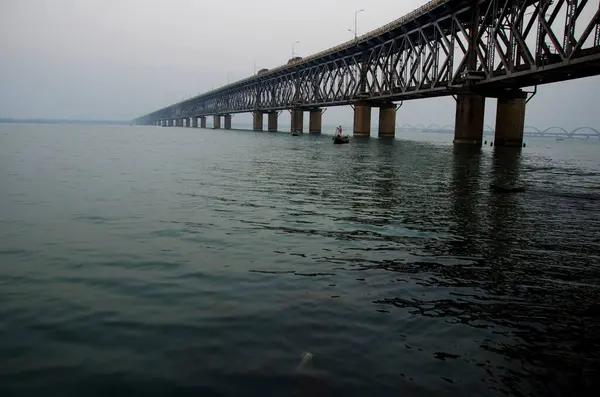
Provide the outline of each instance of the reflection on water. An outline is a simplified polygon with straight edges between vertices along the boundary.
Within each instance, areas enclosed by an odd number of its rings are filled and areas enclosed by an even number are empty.
[[[8,172],[0,176],[0,295],[4,297],[0,310],[0,395],[133,395],[379,395],[501,395],[534,396],[591,395],[597,385],[600,344],[599,269],[600,197],[586,186],[600,183],[600,169],[557,161],[535,150],[535,143],[524,150],[474,148],[397,140],[355,139],[348,145],[333,145],[328,137],[181,129],[33,126],[3,128],[0,164]],[[570,149],[573,157],[585,158],[585,150]],[[299,366],[307,351],[313,359]]]

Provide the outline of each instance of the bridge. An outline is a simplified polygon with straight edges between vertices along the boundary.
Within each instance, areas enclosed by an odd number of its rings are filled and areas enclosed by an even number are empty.
[[[596,138],[600,139],[600,131],[591,127],[579,127],[569,131],[562,127],[558,126],[554,126],[542,129],[532,126],[525,126],[523,136],[540,137],[562,138],[573,139],[585,139]],[[454,133],[455,130],[455,126],[450,124],[442,126],[435,124],[426,125],[420,124],[412,125],[407,123],[402,125],[396,125],[396,130],[404,132],[423,132],[446,133]],[[489,135],[495,134],[495,129],[487,124],[484,128],[483,133]]]
[[[236,113],[253,112],[253,130],[263,131],[263,115],[268,114],[268,131],[277,131],[278,117],[282,110],[290,110],[292,130],[303,129],[304,112],[309,112],[309,133],[320,133],[323,110],[332,106],[351,105],[354,110],[353,135],[370,136],[371,108],[379,108],[378,136],[395,136],[396,114],[401,101],[452,95],[456,102],[454,143],[482,144],[486,98],[497,98],[495,141],[496,146],[522,146],[526,105],[535,93],[524,92],[523,88],[600,74],[600,5],[597,0],[433,0],[414,11],[380,28],[334,47],[305,58],[291,58],[287,64],[271,69],[262,69],[257,74],[158,110],[133,120],[135,124],[172,126],[206,127],[206,117],[213,116],[213,128],[220,129],[223,116],[225,129],[231,129],[231,116]]]

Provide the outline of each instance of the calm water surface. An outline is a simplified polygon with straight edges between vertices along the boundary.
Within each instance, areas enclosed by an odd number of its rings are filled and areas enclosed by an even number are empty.
[[[0,396],[123,396],[127,395],[256,396],[537,396],[592,395],[600,379],[600,142],[530,139],[522,152],[452,147],[451,136],[430,134],[410,137],[430,141],[355,139],[349,145],[333,146],[330,136],[317,136],[168,128],[0,124]],[[525,187],[524,192],[496,192],[490,185]],[[300,366],[303,352],[312,353],[312,360]]]

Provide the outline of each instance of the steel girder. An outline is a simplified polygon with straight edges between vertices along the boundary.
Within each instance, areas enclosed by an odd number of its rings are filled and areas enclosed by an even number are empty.
[[[600,0],[474,0],[470,4],[454,9],[448,3],[431,11],[420,18],[418,22],[382,34],[349,49],[290,67],[278,73],[267,73],[254,79],[230,86],[213,94],[192,99],[140,118],[139,121],[151,123],[156,119],[258,111],[265,112],[298,107],[305,108],[343,105],[366,101],[374,103],[447,95],[468,91],[493,96],[499,91],[600,74]]]

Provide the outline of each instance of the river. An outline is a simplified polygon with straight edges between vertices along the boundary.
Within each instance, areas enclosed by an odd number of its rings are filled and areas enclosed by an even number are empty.
[[[292,137],[288,134],[130,126],[0,124],[0,396],[128,396],[132,395],[207,396],[454,396],[458,395],[533,396],[592,395],[600,383],[600,142],[530,138],[522,151],[452,146],[450,134],[415,134],[390,140],[352,139],[349,145],[333,145],[329,135]]]

